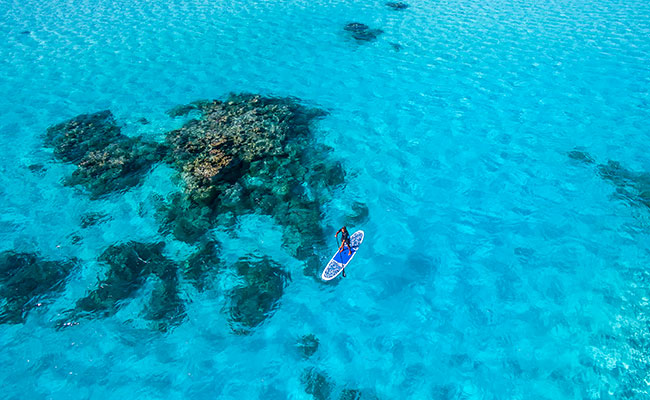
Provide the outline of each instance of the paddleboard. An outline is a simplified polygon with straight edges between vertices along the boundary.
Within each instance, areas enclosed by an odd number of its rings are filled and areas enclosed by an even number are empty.
[[[352,251],[349,255],[349,250],[346,244],[341,251],[337,251],[327,265],[322,274],[322,279],[326,281],[331,280],[340,274],[356,254],[356,253],[364,238],[364,232],[361,230],[354,232],[350,237],[350,243],[352,247]]]

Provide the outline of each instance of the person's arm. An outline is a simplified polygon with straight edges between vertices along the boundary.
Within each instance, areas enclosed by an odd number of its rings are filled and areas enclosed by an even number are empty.
[[[336,238],[338,235],[342,230],[343,229],[339,229],[336,233],[335,236]]]

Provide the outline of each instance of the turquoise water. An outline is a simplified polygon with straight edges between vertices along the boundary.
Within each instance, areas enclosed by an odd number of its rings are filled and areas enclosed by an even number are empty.
[[[4,36],[0,69],[0,206],[0,251],[36,252],[46,260],[79,259],[78,267],[65,277],[61,291],[42,298],[21,323],[0,325],[2,398],[131,398],[308,399],[304,375],[311,367],[324,377],[320,398],[339,399],[349,389],[359,390],[363,399],[650,399],[650,222],[648,141],[650,134],[650,5],[647,1],[583,0],[533,1],[409,0],[409,8],[395,12],[382,2],[336,1],[241,2],[215,1],[7,1],[0,3]],[[62,185],[73,166],[56,161],[42,143],[46,127],[81,114],[110,109],[128,134],[157,140],[184,122],[164,114],[170,107],[203,98],[222,98],[231,91],[298,97],[302,103],[329,111],[313,128],[319,141],[334,148],[331,157],[342,161],[348,173],[345,186],[333,189],[335,199],[325,204],[320,225],[333,236],[353,201],[367,204],[370,217],[360,227],[367,235],[345,278],[326,284],[302,273],[302,263],[283,249],[281,228],[269,216],[240,215],[235,228],[217,227],[210,233],[222,243],[223,267],[203,293],[182,285],[187,318],[166,334],[150,328],[142,313],[154,285],[149,281],[114,315],[57,330],[57,325],[107,272],[97,258],[112,243],[166,241],[165,255],[180,261],[192,247],[160,234],[153,199],[179,190],[173,169],[162,165],[153,169],[142,184],[119,195],[92,201],[80,188]],[[246,252],[270,256],[292,275],[275,312],[248,335],[235,335],[228,324],[226,292],[237,284],[229,266]],[[342,28],[353,20],[384,31],[375,41],[357,42]],[[297,341],[310,333],[320,341],[312,356],[302,356]],[[102,224],[80,229],[80,217],[90,211],[108,215]],[[324,265],[336,248],[333,242],[317,250]],[[608,160],[618,161],[625,172],[606,173]],[[585,162],[570,156],[571,151],[583,151]]]

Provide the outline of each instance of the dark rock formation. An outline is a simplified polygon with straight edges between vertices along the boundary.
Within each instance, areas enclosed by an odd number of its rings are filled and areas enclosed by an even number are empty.
[[[319,345],[319,341],[314,334],[309,334],[301,337],[298,341],[298,347],[301,353],[304,358],[308,358],[312,356],[318,349]]]
[[[242,258],[234,266],[238,274],[242,279],[243,285],[235,288],[229,293],[230,301],[229,313],[232,330],[238,334],[248,334],[251,330],[259,325],[274,312],[282,295],[290,275],[268,257],[263,257],[255,259]]]
[[[71,272],[75,265],[76,261],[50,261],[44,260],[34,253],[20,253],[12,251],[0,252],[0,303],[0,323],[21,323],[31,309],[41,304],[49,295],[59,292],[63,289],[67,275]]]
[[[138,184],[143,176],[153,164],[161,159],[162,153],[158,145],[123,135],[111,112],[107,110],[98,113],[81,115],[63,123],[48,128],[45,139],[46,145],[54,148],[54,154],[57,159],[74,164],[78,167],[66,181],[66,185],[82,185],[86,187],[94,199],[114,191],[127,189]]]
[[[390,8],[397,11],[406,9],[410,6],[406,3],[402,2],[388,2],[384,4]]]
[[[384,32],[380,29],[372,29],[368,26],[362,23],[352,22],[345,25],[344,30],[350,34],[352,38],[359,42],[368,42],[376,40],[379,35]]]
[[[314,368],[308,368],[303,371],[301,378],[301,383],[303,384],[305,392],[313,396],[317,400],[324,400],[329,399],[334,385],[325,374]]]

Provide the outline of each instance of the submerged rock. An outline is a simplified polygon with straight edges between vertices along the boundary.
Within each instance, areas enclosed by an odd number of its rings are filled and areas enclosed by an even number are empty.
[[[352,38],[359,42],[368,42],[376,40],[379,35],[384,32],[380,29],[372,29],[368,26],[362,23],[355,22],[351,22],[344,26],[344,30],[350,34]]]
[[[144,175],[154,163],[162,158],[163,149],[156,144],[123,135],[111,112],[107,110],[96,113],[81,115],[63,123],[52,126],[47,129],[45,140],[47,146],[53,147],[55,157],[60,160],[78,165],[73,174],[64,182],[68,185],[83,185],[89,190],[92,197],[97,198],[114,191],[127,189],[138,184]]]
[[[303,371],[301,378],[301,382],[306,393],[312,395],[317,400],[324,400],[329,399],[334,385],[329,379],[326,374],[323,373],[314,368],[308,368]]]
[[[273,314],[283,293],[287,280],[290,279],[289,274],[267,256],[258,259],[240,258],[234,267],[244,284],[235,288],[229,293],[230,303],[229,313],[232,330],[238,334],[247,334]]]
[[[60,292],[64,286],[66,278],[75,266],[76,261],[50,261],[41,259],[37,253],[23,253],[11,251],[0,252],[0,299],[0,323],[9,323],[14,324],[23,322],[28,312],[35,307],[40,306],[49,295]]]
[[[301,353],[304,358],[308,358],[312,356],[318,349],[319,345],[319,341],[314,334],[309,334],[301,337],[298,341],[298,347]]]

